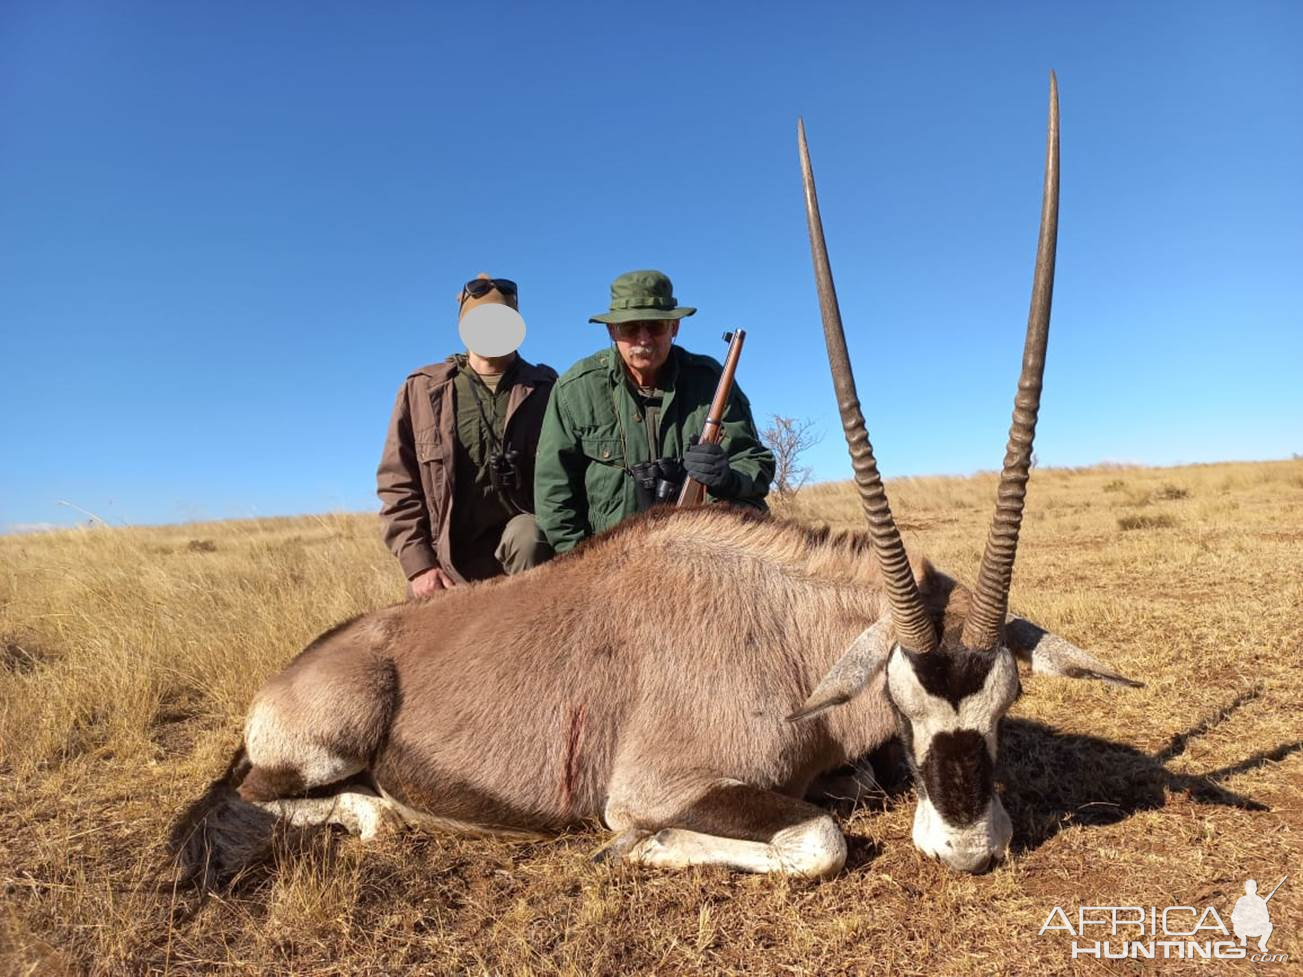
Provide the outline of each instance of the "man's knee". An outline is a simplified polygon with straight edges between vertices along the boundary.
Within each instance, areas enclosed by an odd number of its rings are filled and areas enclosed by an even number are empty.
[[[554,555],[532,514],[521,514],[512,518],[505,526],[495,555],[507,574],[519,573],[545,562]]]

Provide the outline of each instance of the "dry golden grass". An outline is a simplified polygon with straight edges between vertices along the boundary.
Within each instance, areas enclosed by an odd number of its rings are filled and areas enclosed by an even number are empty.
[[[848,818],[851,855],[846,872],[823,885],[706,870],[675,874],[588,862],[601,836],[580,832],[539,844],[512,844],[410,835],[367,849],[354,840],[326,837],[234,891],[203,901],[172,888],[161,843],[170,818],[222,768],[253,690],[318,632],[344,616],[399,599],[403,583],[371,516],[330,516],[157,528],[93,529],[0,539],[0,974],[845,974],[1285,973],[1290,965],[1070,960],[1067,937],[1036,934],[1053,905],[1214,905],[1226,920],[1247,876],[1268,885],[1300,867],[1303,823],[1303,668],[1303,461],[1162,469],[1038,470],[1033,477],[1013,597],[1014,607],[1100,653],[1148,685],[1134,692],[1034,677],[1011,715],[1001,751],[1016,842],[1012,863],[983,878],[960,877],[921,857],[911,845],[912,796],[907,788]],[[888,488],[908,542],[962,578],[972,578],[989,516],[995,477],[902,479]],[[808,487],[790,506],[795,517],[857,527],[862,517],[848,484]],[[1295,875],[1274,897],[1272,951],[1302,958],[1303,875]],[[1270,809],[1234,806],[1232,794]]]

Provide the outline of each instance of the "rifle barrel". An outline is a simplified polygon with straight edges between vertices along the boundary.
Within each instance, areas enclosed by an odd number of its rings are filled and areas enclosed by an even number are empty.
[[[1264,902],[1265,903],[1270,900],[1270,899],[1280,887],[1283,883],[1288,877],[1288,875],[1286,875],[1269,894],[1265,897]]]

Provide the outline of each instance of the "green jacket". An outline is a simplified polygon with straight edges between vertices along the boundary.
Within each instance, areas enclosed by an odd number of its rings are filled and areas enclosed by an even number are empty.
[[[614,346],[579,361],[556,382],[546,408],[535,465],[535,512],[538,525],[558,554],[567,551],[589,536],[607,530],[637,512],[635,481],[627,469],[660,456],[681,458],[692,437],[700,435],[723,368],[716,360],[672,346],[657,433],[658,455],[652,455],[642,413]],[[760,443],[747,398],[735,383],[725,414],[722,444],[741,483],[741,489],[727,501],[763,506],[776,465],[772,453]]]

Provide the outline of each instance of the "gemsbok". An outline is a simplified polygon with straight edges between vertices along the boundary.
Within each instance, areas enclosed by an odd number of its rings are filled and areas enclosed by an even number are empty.
[[[319,637],[256,694],[231,768],[176,821],[171,842],[184,876],[202,885],[230,877],[266,849],[276,825],[340,824],[367,840],[404,824],[473,833],[533,836],[598,819],[615,833],[600,854],[657,866],[722,865],[745,871],[829,876],[845,863],[846,840],[830,813],[805,799],[814,779],[899,736],[917,785],[914,844],[957,870],[982,873],[1006,854],[1012,827],[994,787],[998,727],[1021,690],[1016,659],[1037,672],[1135,685],[1085,651],[1008,612],[1007,606],[1039,404],[1054,277],[1058,190],[1058,93],[1051,74],[1047,154],[1038,248],[1022,368],[994,516],[975,584],[971,589],[906,552],[890,511],[857,398],[826,249],[803,124],[797,128],[808,226],[831,370],[868,531],[835,533],[713,506],[649,512],[526,574],[454,588],[422,602],[387,607],[341,624]]]

